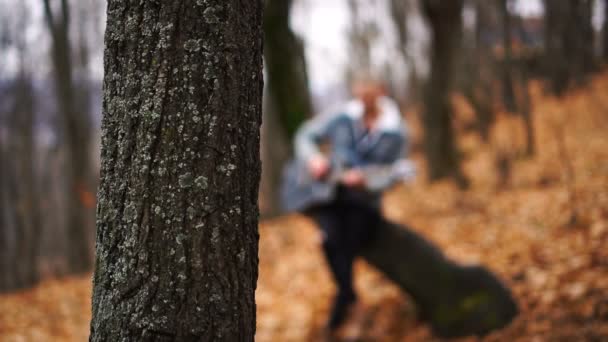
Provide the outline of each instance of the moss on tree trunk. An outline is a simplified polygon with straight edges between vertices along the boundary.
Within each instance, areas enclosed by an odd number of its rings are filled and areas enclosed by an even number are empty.
[[[101,183],[98,196],[96,254],[91,331],[90,341],[253,341],[255,329],[255,309],[254,294],[257,279],[258,217],[257,197],[260,172],[259,149],[259,127],[261,122],[262,78],[262,1],[213,1],[209,0],[129,2],[110,0],[108,4],[108,23],[105,37]]]

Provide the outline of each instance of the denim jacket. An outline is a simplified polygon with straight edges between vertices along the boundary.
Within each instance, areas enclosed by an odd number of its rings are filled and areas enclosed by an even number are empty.
[[[319,145],[325,142],[330,145],[333,153],[337,153],[345,157],[348,161],[349,167],[360,168],[377,168],[383,176],[368,181],[366,187],[368,192],[378,194],[397,181],[404,178],[395,168],[396,164],[406,156],[408,134],[407,128],[396,103],[387,97],[381,97],[378,104],[380,112],[375,125],[370,131],[366,131],[363,121],[364,110],[362,102],[356,99],[350,101],[338,109],[328,113],[320,115],[308,121],[298,130],[295,140],[295,153],[298,160],[305,161],[320,153]]]

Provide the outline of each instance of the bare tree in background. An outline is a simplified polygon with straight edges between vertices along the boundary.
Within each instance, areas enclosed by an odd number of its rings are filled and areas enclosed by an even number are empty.
[[[91,152],[91,127],[90,118],[87,111],[82,112],[77,110],[73,77],[72,72],[72,51],[69,37],[70,15],[70,7],[67,0],[62,0],[58,10],[54,10],[49,0],[43,0],[45,18],[51,37],[51,58],[54,72],[55,88],[62,125],[61,125],[67,151],[66,174],[67,187],[66,192],[67,209],[68,261],[70,271],[77,273],[88,271],[92,266],[92,251],[90,247],[91,235],[91,229],[88,218],[92,216],[92,207],[86,203],[92,192],[92,168],[89,156]]]
[[[360,0],[348,0],[348,6],[350,13],[351,21],[351,25],[348,32],[348,37],[350,45],[350,59],[347,68],[347,77],[350,81],[356,72],[371,72],[372,64],[371,47],[374,40],[378,34],[378,28],[375,22],[363,19],[362,10]]]
[[[529,92],[529,74],[528,67],[525,62],[524,52],[520,51],[517,59],[512,53],[512,33],[516,28],[519,33],[522,29],[522,18],[513,19],[509,9],[510,0],[500,0],[500,6],[503,28],[503,69],[502,89],[503,91],[503,104],[508,112],[515,113],[521,117],[526,137],[526,144],[524,154],[531,157],[535,152],[534,131],[532,116],[532,108]]]
[[[494,85],[498,68],[492,49],[493,45],[491,41],[492,33],[496,31],[498,13],[496,1],[476,0],[467,3],[476,12],[476,25],[463,36],[462,49],[463,58],[458,61],[463,65],[457,71],[459,88],[464,96],[474,109],[476,118],[476,128],[484,142],[489,142],[491,125],[494,121],[494,113],[493,102],[495,98]]]
[[[503,53],[502,60],[503,65],[501,69],[502,73],[502,83],[503,103],[507,111],[513,112],[516,110],[514,84],[512,73],[513,69],[512,65],[513,63],[512,40],[512,20],[509,8],[510,0],[499,0],[499,4],[502,20]]]
[[[422,5],[432,33],[431,70],[424,97],[425,110],[423,116],[423,120],[425,131],[424,144],[428,165],[428,174],[431,181],[452,177],[460,187],[466,187],[468,182],[460,168],[460,159],[452,123],[453,112],[450,101],[450,92],[453,80],[456,51],[461,41],[463,0],[446,1],[430,0],[425,0]]]
[[[74,39],[73,73],[75,77],[73,89],[75,97],[74,106],[81,116],[90,117],[91,97],[91,91],[89,75],[90,53],[88,40],[90,39],[87,22],[95,16],[91,13],[97,9],[85,1],[75,3],[74,9],[77,14],[74,21],[76,34]],[[93,133],[92,126],[88,132]],[[91,122],[87,123],[91,126]]]
[[[32,84],[28,68],[29,61],[25,37],[22,33],[30,23],[26,8],[22,4],[15,7],[20,20],[11,21],[13,25],[7,24],[3,31],[16,49],[19,61],[16,79],[1,101],[10,103],[4,116],[5,120],[0,121],[0,131],[4,128],[1,124],[5,122],[8,137],[0,136],[0,173],[0,196],[7,196],[7,198],[0,197],[0,202],[2,214],[7,213],[6,217],[0,215],[0,281],[0,291],[14,290],[35,284],[39,278],[39,240],[41,228],[35,161],[36,150],[34,137],[35,117],[35,101]]]
[[[310,115],[312,110],[311,97],[308,88],[308,81],[303,42],[294,34],[289,25],[290,11],[293,0],[265,0],[264,23],[265,50],[264,54],[268,77],[268,83],[269,95],[282,124],[289,137],[293,136],[300,125]]]
[[[603,47],[602,45],[603,51],[603,59],[604,63],[608,63],[608,1],[606,0],[604,2],[604,20],[602,30],[602,37]]]
[[[8,269],[0,271],[5,280],[3,290],[22,288],[35,284],[39,278],[38,262],[40,227],[37,185],[34,162],[35,151],[33,130],[34,126],[34,100],[31,81],[23,69],[15,84],[13,104],[8,119],[8,127],[12,133],[8,146],[7,163],[10,159],[6,169],[7,173],[8,205],[13,213],[13,224],[4,228],[2,233],[7,239],[2,240],[7,243],[2,249],[2,258],[10,262]],[[7,238],[12,236],[12,241]]]
[[[408,47],[408,13],[413,12],[413,6],[412,1],[406,0],[390,0],[390,12],[397,32],[399,49],[408,67],[409,72],[408,87],[408,101],[411,103],[415,103],[419,101],[419,96],[420,81],[416,65],[415,58],[411,53]]]
[[[262,64],[262,1],[216,1],[146,2],[139,6],[131,6],[123,1],[109,0],[108,5],[108,22],[105,36],[101,182],[98,194],[96,260],[92,306],[91,341],[253,341],[255,330],[255,298],[258,264],[258,186],[260,174],[259,137],[263,85]]]
[[[565,0],[561,1],[545,0],[545,67],[551,90],[558,95],[562,94],[575,82],[580,85],[586,81],[588,74],[595,69],[595,64],[593,52],[593,29],[591,20],[593,0]]]
[[[309,88],[303,42],[294,34],[289,25],[290,11],[293,0],[265,0],[264,22],[263,26],[265,46],[264,53],[267,76],[267,96],[265,100],[264,123],[262,137],[263,160],[264,160],[262,179],[262,194],[265,206],[264,214],[274,214],[278,212],[280,205],[277,192],[282,174],[282,167],[291,155],[291,141],[297,129],[313,112]]]
[[[0,128],[0,247],[2,251],[1,254],[7,254],[7,247],[10,245],[8,231],[7,207],[6,190],[5,192],[6,184],[6,170],[7,160],[5,156],[5,136],[4,131]],[[8,278],[9,270],[12,266],[11,259],[4,255],[0,256],[0,291],[4,291],[13,288],[12,279]],[[4,113],[0,112],[0,123],[4,123]]]

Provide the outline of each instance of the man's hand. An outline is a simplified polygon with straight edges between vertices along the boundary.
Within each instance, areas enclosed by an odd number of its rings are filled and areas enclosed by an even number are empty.
[[[317,155],[308,160],[308,167],[309,171],[314,178],[318,180],[324,177],[329,171],[329,164],[328,159],[321,155]]]
[[[356,169],[352,169],[347,171],[346,171],[343,175],[341,179],[341,183],[349,187],[361,187],[365,185],[365,179],[364,175],[361,171],[361,170]]]

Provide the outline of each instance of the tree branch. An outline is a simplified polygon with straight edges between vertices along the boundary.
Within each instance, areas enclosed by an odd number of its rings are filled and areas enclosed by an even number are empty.
[[[52,34],[54,34],[55,30],[55,24],[54,17],[50,4],[49,0],[42,0],[43,2],[44,10],[45,20]]]

